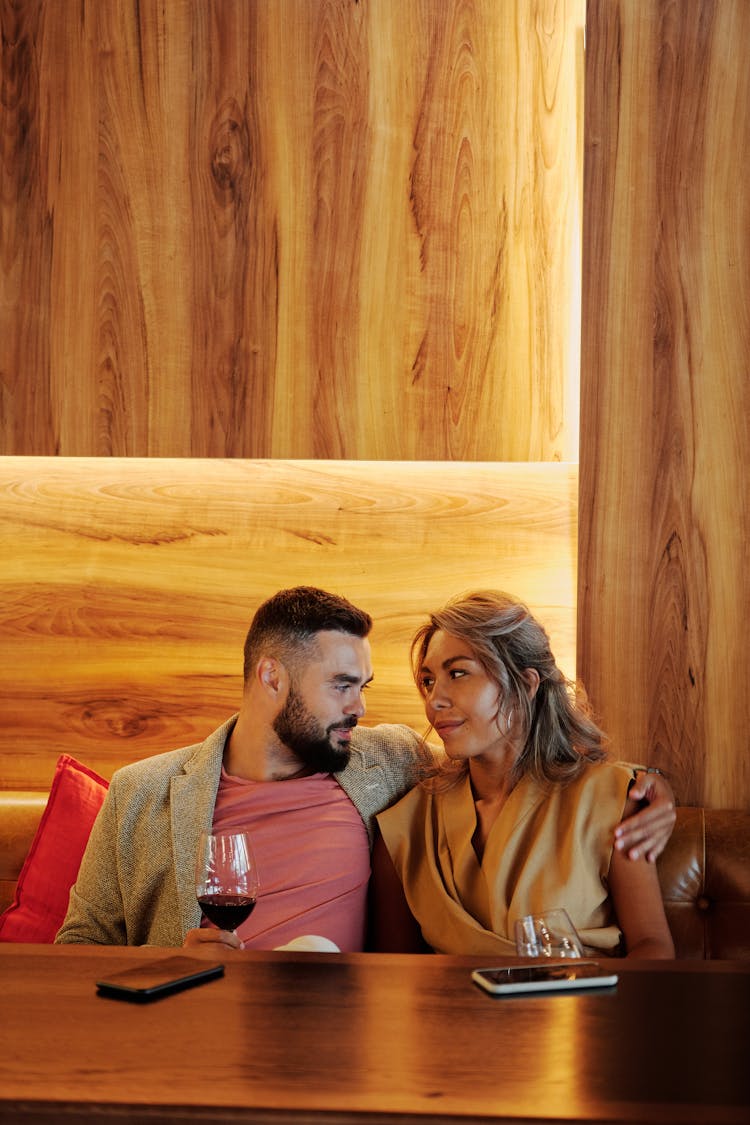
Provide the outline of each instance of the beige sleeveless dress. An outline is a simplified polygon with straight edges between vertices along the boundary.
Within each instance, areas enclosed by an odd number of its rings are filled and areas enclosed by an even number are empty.
[[[420,784],[377,818],[386,845],[401,880],[411,910],[420,925],[426,942],[437,952],[494,956],[515,953],[514,923],[519,916],[559,907],[566,908],[589,953],[617,955],[621,935],[609,900],[607,880],[613,845],[613,831],[623,814],[633,771],[619,764],[607,762],[589,765],[577,780],[545,790],[527,778],[518,782],[491,828],[481,863],[471,845],[477,818],[468,776],[446,791],[434,792]]]

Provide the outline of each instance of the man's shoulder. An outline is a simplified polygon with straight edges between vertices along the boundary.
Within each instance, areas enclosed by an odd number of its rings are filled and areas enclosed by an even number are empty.
[[[420,737],[414,729],[404,724],[380,724],[373,726],[359,725],[352,730],[351,744],[354,749],[371,749],[379,751],[393,747],[397,749],[414,747],[419,743]]]
[[[203,740],[177,749],[155,754],[128,764],[115,771],[112,778],[112,785],[118,788],[137,788],[143,786],[152,786],[161,782],[167,785],[173,776],[177,776],[192,768],[197,768],[204,760],[212,758],[220,759],[229,733],[236,720],[235,715]]]
[[[434,769],[436,748],[426,742],[415,730],[405,724],[380,724],[372,727],[359,726],[352,731],[351,749],[352,753],[346,773],[372,777],[379,771],[381,777],[394,793],[404,791]]]
[[[136,784],[160,777],[169,777],[181,771],[186,763],[201,749],[202,742],[181,748],[164,752],[160,752],[127,764],[115,771],[112,778],[112,784]]]
[[[351,748],[361,753],[365,758],[372,757],[379,765],[386,759],[402,758],[411,761],[432,760],[433,750],[414,729],[404,724],[379,724],[371,727],[358,726],[352,731]]]
[[[374,816],[414,785],[431,770],[433,763],[432,750],[411,727],[399,724],[383,724],[372,727],[356,727],[352,732],[350,761],[336,777],[342,787],[355,804],[371,835]]]

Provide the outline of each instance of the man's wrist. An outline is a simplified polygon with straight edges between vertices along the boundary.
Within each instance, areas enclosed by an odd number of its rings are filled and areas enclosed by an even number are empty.
[[[670,780],[669,776],[665,771],[658,767],[641,765],[630,765],[633,775],[633,780],[630,784],[631,788],[637,782],[639,773],[654,774],[664,779],[664,784],[670,792],[674,806],[677,807],[679,803]]]

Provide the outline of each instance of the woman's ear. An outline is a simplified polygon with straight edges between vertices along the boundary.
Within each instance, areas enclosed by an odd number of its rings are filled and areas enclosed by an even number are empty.
[[[529,701],[533,700],[537,692],[540,682],[540,677],[538,671],[534,668],[525,668],[522,674],[522,677],[526,686],[527,694]]]

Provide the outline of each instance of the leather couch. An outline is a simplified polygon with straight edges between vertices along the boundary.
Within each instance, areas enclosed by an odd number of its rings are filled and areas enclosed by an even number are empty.
[[[750,811],[683,807],[677,809],[677,821],[668,845],[657,863],[664,903],[678,959],[750,959]]]
[[[683,807],[678,809],[675,828],[667,848],[657,863],[664,901],[678,959],[750,959],[750,812]],[[44,809],[45,795],[41,793],[0,791],[0,912],[12,901],[16,880]]]

